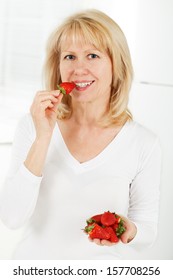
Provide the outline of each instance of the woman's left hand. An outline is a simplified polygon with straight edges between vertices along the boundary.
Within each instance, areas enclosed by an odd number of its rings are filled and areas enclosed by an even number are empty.
[[[126,244],[133,240],[135,237],[137,232],[137,228],[136,228],[135,224],[125,217],[123,216],[121,216],[124,222],[124,226],[126,229],[126,231],[121,235],[120,239],[122,243]],[[89,238],[90,241],[96,243],[98,245],[104,246],[102,245],[110,246],[117,245],[115,244],[120,243],[118,242],[114,243],[107,240],[93,239]]]
[[[137,233],[137,229],[135,224],[125,217],[123,215],[123,217],[121,216],[124,222],[124,226],[126,229],[126,231],[121,235],[120,239],[123,243],[127,244],[125,243],[128,243],[134,239]]]

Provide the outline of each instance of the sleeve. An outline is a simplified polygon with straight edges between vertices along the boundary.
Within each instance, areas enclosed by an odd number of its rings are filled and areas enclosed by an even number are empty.
[[[130,187],[130,200],[129,205],[128,218],[136,225],[137,229],[137,233],[135,237],[129,244],[131,246],[135,249],[143,249],[152,245],[156,238],[157,234],[157,229],[159,214],[160,187],[161,163],[161,149],[160,145],[159,140],[155,138],[155,140],[151,147],[149,151],[145,152],[140,161],[140,165],[137,174],[134,179]]]
[[[0,196],[0,217],[2,221],[8,228],[12,229],[16,229],[24,225],[25,221],[29,219],[33,212],[36,204],[39,192],[40,184],[43,177],[38,177],[33,174],[25,167],[24,162],[28,152],[34,140],[34,135],[35,131],[31,116],[28,114],[21,119],[16,129],[12,147],[11,163],[9,169],[8,173],[4,182]]]

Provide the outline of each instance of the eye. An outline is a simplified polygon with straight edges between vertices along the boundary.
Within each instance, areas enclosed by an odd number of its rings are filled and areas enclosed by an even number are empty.
[[[88,54],[88,57],[91,59],[99,58],[100,57],[96,54],[92,53],[93,54]]]
[[[73,55],[67,55],[63,58],[66,60],[74,60],[75,58],[75,56]]]

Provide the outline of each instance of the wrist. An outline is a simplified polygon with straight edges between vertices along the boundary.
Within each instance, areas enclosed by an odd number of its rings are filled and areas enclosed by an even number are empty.
[[[48,134],[44,135],[36,135],[35,141],[33,141],[37,144],[49,144],[51,140],[52,134]]]
[[[35,175],[38,176],[42,176],[44,165],[48,149],[50,142],[51,137],[46,137],[42,138],[36,138],[31,147],[24,163],[26,168]]]

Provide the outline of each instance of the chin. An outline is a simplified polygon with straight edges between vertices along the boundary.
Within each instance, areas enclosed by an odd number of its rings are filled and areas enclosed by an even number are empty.
[[[73,100],[77,101],[78,102],[91,102],[95,99],[92,98],[94,97],[89,94],[86,94],[82,92],[80,93],[75,93],[71,95]]]

